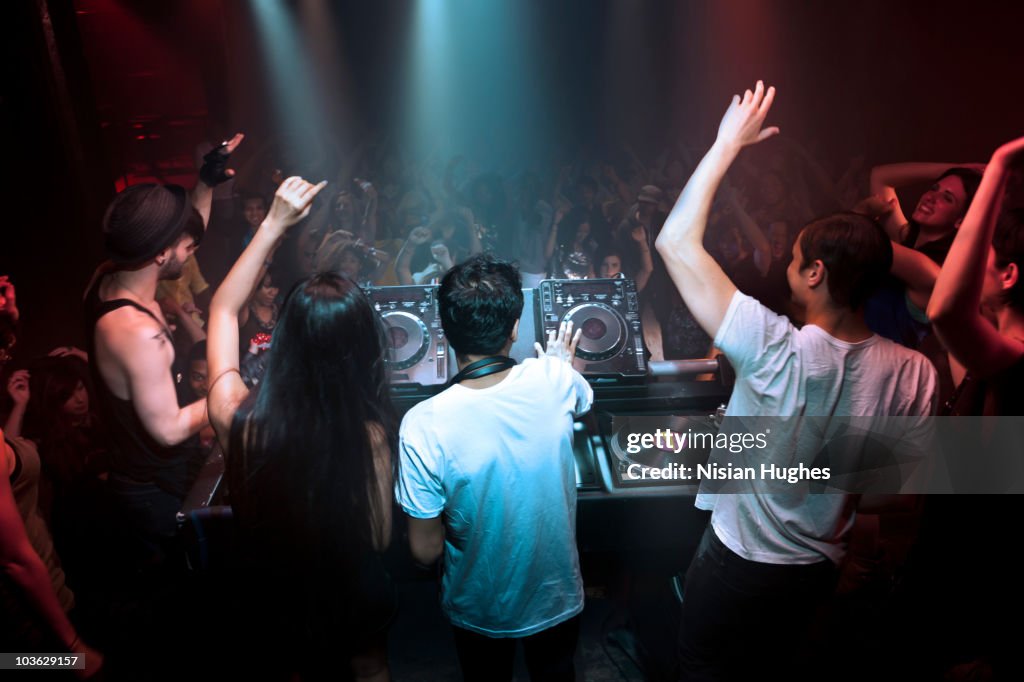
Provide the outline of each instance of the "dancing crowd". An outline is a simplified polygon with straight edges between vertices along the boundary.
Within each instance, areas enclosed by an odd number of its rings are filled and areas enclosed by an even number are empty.
[[[240,169],[229,167],[244,135],[203,146],[195,187],[141,183],[119,192],[105,212],[101,236],[107,256],[83,294],[85,334],[80,343],[47,351],[16,346],[21,324],[14,282],[0,276],[4,446],[0,482],[1,651],[72,651],[85,657],[78,677],[123,673],[142,662],[104,661],[112,598],[161,600],[163,587],[183,579],[182,539],[176,514],[209,453],[222,451],[239,567],[230,590],[218,595],[233,624],[223,643],[235,672],[264,679],[332,675],[389,680],[387,633],[401,606],[384,553],[399,540],[422,567],[441,562],[440,606],[453,627],[459,663],[466,680],[511,679],[517,641],[533,679],[572,679],[584,594],[577,548],[573,420],[590,410],[594,392],[572,364],[579,333],[564,325],[520,365],[508,357],[523,311],[523,291],[546,279],[631,278],[641,294],[646,347],[655,360],[725,356],[737,372],[726,415],[905,417],[922,424],[935,415],[1018,415],[1024,374],[1024,201],[1017,178],[1024,138],[1001,145],[987,163],[897,163],[867,168],[859,158],[832,172],[797,143],[766,123],[776,92],[760,83],[733,99],[706,154],[678,145],[646,164],[631,150],[503,175],[462,157],[413,163],[389,143],[359,145],[340,161],[323,158],[304,166],[268,144]],[[948,647],[925,663],[921,654],[895,656],[908,670],[1005,669],[1013,647],[989,623],[996,600],[1019,593],[985,550],[1011,543],[1010,507],[994,497],[943,501],[846,495],[702,494],[695,503],[712,514],[684,582],[677,666],[680,679],[747,679],[773,671],[810,678],[808,644],[824,630],[821,609],[881,589],[921,642],[934,635]],[[441,323],[460,370],[452,385],[399,417],[389,396],[386,335],[366,287],[437,284]],[[921,521],[907,554],[889,552],[885,527],[901,515]],[[961,591],[940,609],[933,600],[948,579]],[[903,188],[931,183],[912,205]],[[797,422],[785,442],[812,437]],[[963,552],[949,536],[971,537]]]

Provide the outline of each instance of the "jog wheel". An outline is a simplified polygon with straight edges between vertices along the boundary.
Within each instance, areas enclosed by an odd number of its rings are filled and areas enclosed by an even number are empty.
[[[418,318],[412,314],[402,311],[385,311],[381,316],[386,328],[388,344],[388,362],[392,370],[403,370],[412,367],[424,358],[429,346],[430,339],[426,325]]]
[[[572,322],[575,330],[583,330],[577,349],[577,356],[588,361],[602,361],[616,356],[626,344],[627,329],[626,322],[619,313],[604,303],[585,303],[574,307],[563,317],[562,322]]]

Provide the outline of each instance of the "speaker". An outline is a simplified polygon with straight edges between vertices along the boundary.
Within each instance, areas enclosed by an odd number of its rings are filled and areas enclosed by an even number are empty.
[[[633,279],[593,279],[589,280],[543,280],[536,291],[537,329],[544,344],[550,331],[557,331],[561,323],[571,321],[575,330],[582,330],[574,364],[575,368],[589,378],[601,377],[630,382],[642,381],[647,373],[639,300]]]
[[[433,386],[446,384],[449,378],[448,347],[440,322],[437,299],[438,285],[414,285],[404,286],[370,287],[365,290],[374,308],[380,315],[386,331],[387,347],[387,363],[391,385],[408,385]]]

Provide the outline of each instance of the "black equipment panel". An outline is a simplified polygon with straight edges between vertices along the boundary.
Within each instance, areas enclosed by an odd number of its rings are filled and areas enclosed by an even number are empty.
[[[639,300],[633,279],[596,279],[592,280],[543,280],[537,290],[537,328],[544,344],[550,330],[557,330],[561,323],[571,321],[575,328],[583,331],[578,345],[574,367],[588,378],[604,377],[626,381],[641,381],[647,373]]]
[[[446,384],[449,378],[447,344],[441,326],[437,302],[438,285],[374,287],[367,289],[366,293],[385,325],[388,344],[387,359],[391,385],[408,385],[433,386]]]

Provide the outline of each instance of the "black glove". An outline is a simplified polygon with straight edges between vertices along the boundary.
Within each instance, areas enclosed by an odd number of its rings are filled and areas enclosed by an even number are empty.
[[[204,163],[199,170],[199,177],[201,181],[209,187],[214,187],[233,178],[227,172],[227,165],[230,157],[230,153],[226,151],[227,143],[223,143],[206,154],[203,158]]]

